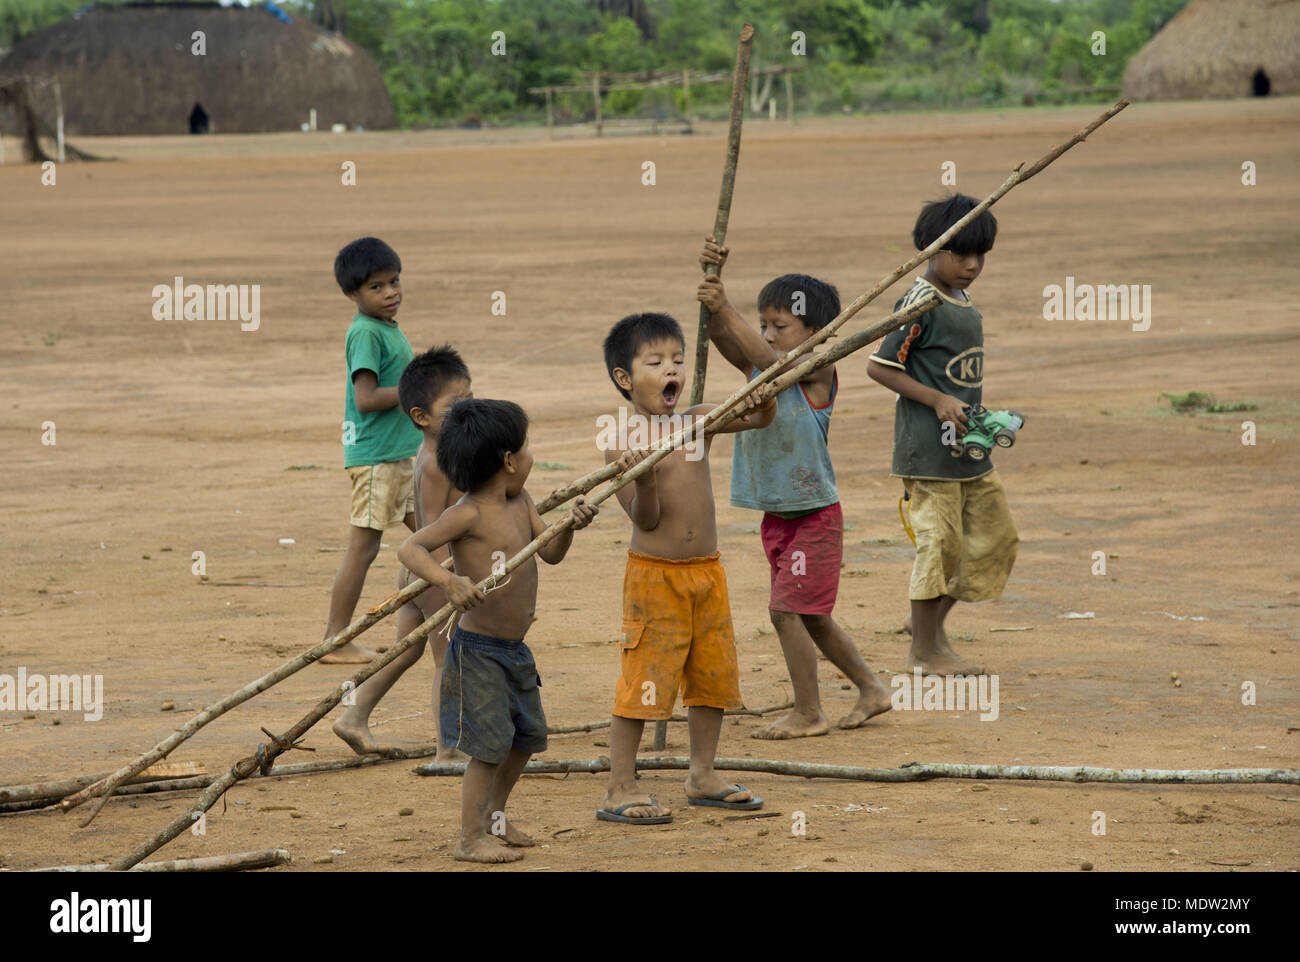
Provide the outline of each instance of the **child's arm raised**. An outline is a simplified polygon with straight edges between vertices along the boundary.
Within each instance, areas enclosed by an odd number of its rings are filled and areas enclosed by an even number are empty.
[[[562,561],[571,545],[574,531],[587,526],[594,518],[598,512],[598,508],[580,496],[575,498],[570,510],[575,519],[574,524],[569,528],[561,532],[538,551],[538,555],[549,564],[556,565]],[[532,500],[525,490],[529,512],[533,539],[545,532],[547,526],[538,513]]]
[[[616,491],[616,496],[635,526],[642,530],[651,531],[657,528],[660,520],[660,509],[655,472],[653,468],[635,481],[632,485],[625,486]],[[649,453],[643,450],[623,452],[620,456],[611,451],[605,451],[606,462],[618,460],[620,473],[627,471],[641,461]]]
[[[868,361],[867,375],[883,386],[908,399],[932,408],[941,424],[950,421],[954,423],[959,437],[967,432],[966,404],[957,398],[922,384],[907,374],[905,370],[880,363],[873,358]]]
[[[697,299],[711,310],[712,315],[710,338],[724,358],[748,377],[752,367],[766,368],[780,356],[755,329],[747,323],[726,297],[725,287],[719,276],[706,275],[697,289]],[[730,250],[715,243],[714,237],[710,235],[700,256],[701,269],[706,269],[709,264],[716,264],[720,270]]]
[[[398,549],[398,558],[413,574],[442,589],[447,599],[460,611],[466,611],[482,603],[486,598],[473,582],[442,567],[435,557],[433,551],[468,534],[478,519],[478,509],[472,505],[456,504],[444,511],[437,520],[411,535]]]

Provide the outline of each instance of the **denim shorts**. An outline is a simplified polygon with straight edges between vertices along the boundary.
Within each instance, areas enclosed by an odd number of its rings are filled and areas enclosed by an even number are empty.
[[[471,757],[493,765],[503,763],[511,749],[531,754],[547,749],[547,725],[540,698],[541,681],[532,653],[523,641],[509,641],[464,630],[457,626],[449,643],[442,676],[440,695],[440,724],[444,746],[458,749]]]

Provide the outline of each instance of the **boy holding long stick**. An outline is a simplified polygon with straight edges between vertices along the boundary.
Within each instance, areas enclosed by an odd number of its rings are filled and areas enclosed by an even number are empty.
[[[742,785],[726,783],[713,768],[724,709],[741,707],[737,662],[725,574],[718,556],[715,510],[708,463],[709,439],[694,439],[695,454],[679,447],[616,496],[634,524],[624,582],[623,640],[610,739],[611,778],[597,818],[622,823],[657,824],[671,821],[672,810],[637,788],[635,760],[646,719],[669,719],[680,687],[689,718],[691,767],[684,786],[689,804],[741,809],[759,808],[763,803]],[[613,326],[603,345],[607,369],[618,391],[634,406],[633,417],[649,421],[672,418],[685,382],[684,336],[676,320],[665,314],[647,313],[628,316]],[[727,433],[765,427],[776,413],[774,399],[761,404],[747,398],[748,412],[719,429]],[[645,450],[607,450],[604,457],[627,470],[643,459]],[[714,406],[701,404],[684,411],[686,428],[694,427]]]
[[[531,755],[547,748],[547,728],[539,691],[541,680],[532,654],[523,639],[533,620],[538,582],[536,559],[530,557],[491,590],[490,597],[475,587],[547,529],[524,486],[534,461],[527,444],[528,418],[520,406],[506,401],[463,399],[452,406],[444,419],[437,447],[438,467],[465,496],[405,541],[399,550],[399,559],[414,575],[428,581],[464,614],[451,637],[441,680],[441,742],[470,756],[462,784],[462,822],[456,860],[492,863],[515,861],[523,857],[515,848],[533,846],[536,842],[505,819],[507,799]],[[572,530],[587,526],[598,511],[580,496],[571,509],[575,523],[536,551],[549,564],[559,564],[572,542]],[[444,569],[434,553],[449,545],[456,573]]]
[[[792,712],[755,732],[756,739],[782,739],[822,735],[831,730],[821,705],[817,677],[817,649],[859,689],[856,704],[837,724],[840,729],[857,729],[870,718],[891,709],[890,694],[861,656],[853,640],[832,617],[838,589],[842,556],[843,519],[826,438],[839,382],[833,365],[825,366],[778,396],[776,418],[768,429],[736,437],[730,488],[732,505],[764,511],[760,533],[771,571],[769,614],[779,639],[795,693]],[[725,358],[750,380],[840,314],[839,295],[833,286],[808,275],[790,274],[771,280],[758,295],[759,329],[755,331],[729,302],[720,276],[706,274],[698,290],[698,298],[712,313],[711,339]],[[707,237],[700,267],[723,266],[729,251]]]

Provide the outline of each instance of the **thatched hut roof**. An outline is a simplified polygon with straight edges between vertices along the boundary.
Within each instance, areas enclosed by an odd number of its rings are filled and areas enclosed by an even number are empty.
[[[1138,100],[1232,98],[1250,96],[1259,91],[1275,94],[1300,94],[1300,0],[1192,0],[1129,61],[1123,77],[1123,97]],[[1256,91],[1255,86],[1262,81],[1267,90]]]
[[[343,37],[297,19],[289,24],[262,7],[154,3],[91,7],[19,41],[0,62],[0,77],[26,75],[39,79],[59,79],[68,135],[187,133],[194,105],[201,104],[216,132],[251,132],[298,129],[315,107],[319,128],[339,123],[376,129],[395,125],[393,109],[378,67],[365,52]],[[203,31],[207,53],[201,56],[192,53],[194,31]]]

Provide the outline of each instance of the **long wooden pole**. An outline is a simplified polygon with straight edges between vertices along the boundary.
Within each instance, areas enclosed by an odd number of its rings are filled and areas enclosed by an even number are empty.
[[[897,768],[873,768],[745,758],[721,758],[714,759],[714,769],[752,772],[808,778],[822,778],[899,783],[925,781],[938,778],[956,778],[986,780],[1041,780],[1046,781],[1169,784],[1256,784],[1267,783],[1300,784],[1300,769],[1169,770],[1147,769],[1114,769],[1085,766],[1038,766],[940,763],[913,763]],[[608,756],[587,760],[530,761],[525,768],[524,773],[601,773],[610,771]],[[690,758],[653,756],[636,758],[636,770],[690,770]],[[437,776],[462,774],[466,764],[427,763],[414,769],[420,775]]]
[[[285,848],[259,851],[148,863],[135,866],[131,871],[148,873],[169,872],[232,872],[273,867],[290,863],[293,857]],[[41,873],[72,873],[105,871],[109,866],[105,863],[99,864],[59,866],[29,870]]]
[[[718,202],[712,234],[720,246],[725,242],[735,181],[745,109],[745,100],[754,28],[746,23],[740,32],[731,94],[728,141]],[[695,405],[702,402],[707,370],[711,315],[707,307],[701,304],[690,404]],[[717,265],[709,264],[707,270],[708,275],[717,275]]]
[[[730,102],[728,139],[718,203],[715,213],[713,235],[719,246],[725,242],[734,188],[745,109],[746,87],[748,80],[754,28],[747,22],[742,28],[738,42]],[[692,406],[702,403],[706,379],[710,339],[711,312],[705,305],[700,304],[696,348],[690,403]],[[653,750],[662,750],[666,747],[667,725],[665,721],[656,721],[653,738]],[[718,274],[717,265],[709,264],[705,272],[711,276]]]

